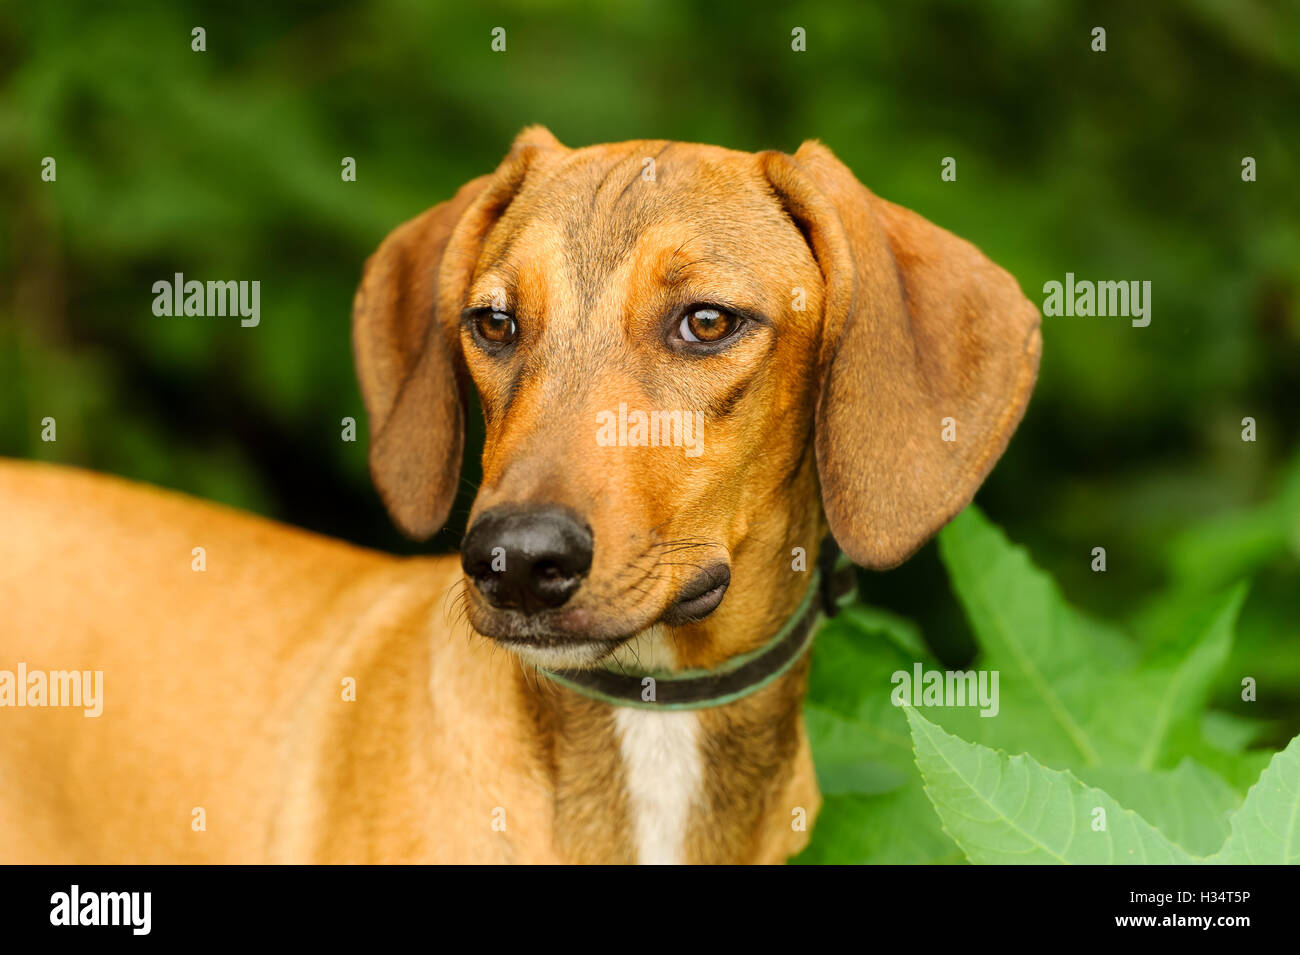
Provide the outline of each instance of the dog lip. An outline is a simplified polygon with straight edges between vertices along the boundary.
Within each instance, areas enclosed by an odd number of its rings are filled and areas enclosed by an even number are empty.
[[[560,611],[552,611],[534,616],[527,616],[517,611],[471,606],[468,620],[477,633],[505,647],[525,647],[537,649],[559,649],[589,647],[599,647],[610,651],[630,639],[647,624],[620,626],[598,626],[588,613],[576,615],[567,607]]]
[[[626,641],[629,637],[595,638],[557,634],[540,634],[536,635],[503,635],[490,638],[504,645],[519,645],[537,648],[560,649],[579,647],[607,647],[611,649]]]
[[[721,603],[730,582],[730,568],[724,563],[716,563],[704,568],[685,585],[675,601],[661,617],[663,623],[674,626],[701,621],[714,611]]]

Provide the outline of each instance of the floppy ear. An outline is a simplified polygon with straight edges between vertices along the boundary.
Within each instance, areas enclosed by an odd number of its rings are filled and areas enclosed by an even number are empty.
[[[910,211],[874,196],[823,144],[808,141],[792,157],[774,152],[761,154],[769,180],[807,239],[825,278],[826,292],[815,444],[824,511],[837,542],[857,564],[882,570],[900,564],[967,504],[1004,449],[1024,411],[1036,377],[1041,348],[1039,311],[1022,293],[1015,280],[971,245]]]
[[[532,161],[540,151],[564,148],[543,127],[528,127],[519,134],[509,155],[494,173],[470,181],[453,197],[393,230],[367,262],[353,305],[353,341],[359,382],[370,423],[369,461],[372,480],[398,528],[411,537],[423,540],[437,531],[446,520],[455,497],[463,453],[468,377],[459,347],[459,315],[487,234],[514,198]]]

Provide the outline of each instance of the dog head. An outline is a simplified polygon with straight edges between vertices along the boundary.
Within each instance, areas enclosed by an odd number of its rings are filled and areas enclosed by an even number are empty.
[[[965,505],[1006,446],[1033,389],[1040,349],[1038,312],[1010,277],[970,244],[867,191],[824,145],[807,142],[793,155],[646,140],[569,150],[542,128],[526,128],[498,169],[393,232],[369,261],[354,306],[354,346],[370,427],[371,476],[399,528],[424,539],[446,521],[459,480],[469,388],[477,389],[486,425],[482,480],[461,549],[474,629],[548,665],[591,665],[637,634],[668,627],[695,666],[747,649],[719,637],[729,619],[751,637],[787,614],[804,587],[787,585],[828,527],[849,557],[862,566],[885,569],[903,561]]]

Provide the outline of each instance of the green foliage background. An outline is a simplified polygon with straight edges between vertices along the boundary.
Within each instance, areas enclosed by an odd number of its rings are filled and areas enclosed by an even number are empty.
[[[364,419],[350,364],[348,311],[361,264],[387,231],[498,163],[519,127],[540,121],[568,145],[657,137],[793,151],[804,138],[821,138],[875,191],[970,239],[1016,276],[1033,301],[1052,278],[1150,279],[1152,325],[1136,330],[1120,319],[1045,319],[1042,378],[1020,431],[979,497],[984,508],[1056,580],[1071,603],[1124,624],[1111,650],[1182,638],[1203,597],[1250,578],[1229,650],[1204,690],[1216,711],[1241,716],[1240,677],[1259,680],[1251,744],[1279,748],[1300,729],[1300,485],[1294,453],[1300,422],[1300,4],[1255,0],[842,3],[562,2],[185,3],[14,2],[0,6],[0,454],[57,460],[167,485],[373,546],[411,552],[384,517],[366,476],[363,444],[338,441],[340,417]],[[910,658],[963,666],[980,650],[933,544],[900,570],[862,577],[866,604],[909,621]],[[192,277],[262,280],[262,323],[153,317],[151,283],[180,271]],[[434,546],[454,547],[468,499]],[[48,414],[58,419],[58,443],[41,443],[38,422]],[[1094,546],[1107,547],[1108,572],[1089,571]],[[207,29],[207,53],[190,51],[191,27]],[[1241,182],[1242,156],[1258,160],[1258,182]],[[1108,51],[1089,50],[1092,27],[1108,29]],[[340,181],[341,157],[356,157],[358,181]],[[492,27],[507,28],[507,52],[490,52]],[[57,158],[57,183],[40,181],[43,156]],[[939,180],[943,156],[957,158],[957,182]],[[807,29],[807,53],[790,51],[792,27]],[[1258,421],[1258,442],[1239,439],[1244,415]],[[850,777],[877,771],[845,763]]]

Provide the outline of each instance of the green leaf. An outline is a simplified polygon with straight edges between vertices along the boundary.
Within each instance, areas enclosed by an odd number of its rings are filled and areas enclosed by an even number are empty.
[[[1205,702],[1231,648],[1234,624],[1246,589],[1200,596],[1188,606],[1180,629],[1147,646],[1144,657],[1121,631],[1070,609],[1050,579],[973,508],[944,532],[940,548],[982,647],[978,668],[999,671],[998,713],[986,718],[976,706],[926,709],[948,739],[1003,760],[1036,786],[1060,789],[1068,798],[1083,799],[1088,818],[1054,816],[1065,828],[1034,831],[1048,857],[1077,828],[1075,849],[1084,862],[1105,851],[1172,852],[1181,863],[1217,850],[1229,834],[1228,816],[1263,767],[1268,754],[1242,751],[1256,725],[1230,716],[1216,722],[1204,712]],[[951,820],[938,800],[915,741],[915,727],[891,700],[897,671],[941,670],[911,623],[869,608],[852,607],[827,624],[817,638],[804,714],[824,803],[811,843],[800,862],[953,862],[960,822]],[[1105,808],[1114,847],[1091,829],[1094,808]],[[1083,781],[1057,770],[1076,769]],[[995,750],[1032,756],[1002,757]]]
[[[1107,765],[1152,768],[1175,765],[1187,754],[1206,762],[1232,761],[1230,756],[1214,756],[1200,729],[1201,714],[1214,681],[1232,646],[1233,627],[1245,595],[1244,585],[1200,599],[1177,638],[1164,642],[1139,661],[1136,644],[1115,627],[1093,620],[1069,606],[1053,582],[975,508],[970,506],[940,534],[940,552],[982,650],[978,668],[1000,671],[1000,713],[994,719],[972,719],[973,713],[946,712],[938,719],[963,737],[1013,752],[1029,752],[1046,765],[1075,768]]]
[[[1190,622],[1185,639],[1160,648],[1118,687],[1120,697],[1134,700],[1134,710],[1141,710],[1142,744],[1137,764],[1148,769],[1161,764],[1161,757],[1174,730],[1183,728],[1184,734],[1200,731],[1200,715],[1205,706],[1213,679],[1227,660],[1232,644],[1234,626],[1246,594],[1246,585],[1238,584],[1226,593],[1210,599],[1199,608],[1199,615]],[[1120,708],[1109,708],[1105,715],[1131,730],[1130,715],[1120,712]]]
[[[824,625],[814,644],[809,692],[804,704],[804,718],[824,799],[808,849],[795,861],[842,864],[961,862],[964,857],[942,830],[940,822],[925,794],[913,756],[911,740],[903,713],[890,702],[892,674],[920,660],[934,666],[913,625],[892,615],[852,606]]]
[[[845,717],[813,702],[806,702],[804,708],[805,727],[814,748],[817,782],[823,795],[884,793],[902,787],[913,774],[895,758],[891,760],[876,747],[898,745],[889,738],[893,734],[869,723]]]
[[[1230,831],[1229,818],[1241,803],[1241,796],[1219,776],[1191,759],[1184,759],[1175,770],[1148,771],[1124,767],[1096,767],[1082,770],[1077,773],[1083,783],[1097,787],[1112,796],[1119,804],[1136,812],[1171,840],[1192,854],[1204,856],[1215,852],[1223,845]]]
[[[1123,808],[1104,791],[1086,786],[1069,773],[1046,769],[1030,757],[1006,755],[952,736],[909,707],[906,712],[925,789],[949,833],[973,863],[983,864],[1185,864],[1197,861],[1135,813]],[[1093,830],[1100,809],[1104,811],[1105,830]]]
[[[1200,729],[1205,739],[1217,748],[1228,753],[1241,753],[1257,739],[1267,725],[1264,721],[1240,716],[1236,714],[1216,710],[1207,712],[1202,715]]]
[[[1231,820],[1231,834],[1221,850],[1207,861],[1217,864],[1300,864],[1300,737],[1295,737],[1283,751],[1275,755]]]
[[[1244,794],[1259,777],[1273,754],[1266,750],[1231,751],[1230,747],[1214,742],[1207,733],[1208,728],[1223,725],[1218,721],[1209,719],[1211,714],[1206,713],[1196,726],[1190,722],[1180,723],[1171,734],[1165,752],[1194,759],[1222,778],[1240,794]],[[1224,740],[1228,743],[1236,745],[1236,740]]]
[[[910,738],[903,715],[890,701],[892,674],[901,669],[910,669],[918,656],[929,666],[934,663],[906,629],[887,617],[850,607],[825,625],[816,637],[804,714],[820,777],[823,761],[841,766],[851,756],[864,763],[882,763],[909,777],[915,775]]]
[[[939,819],[924,791],[919,774],[914,767],[906,787],[875,795],[841,795],[825,797],[809,847],[792,861],[798,864],[870,865],[879,864],[957,864],[966,862],[964,854],[942,829]]]
[[[1258,570],[1300,541],[1300,453],[1297,453],[1286,467],[1275,495],[1262,504],[1252,508],[1220,515],[1200,523],[1178,535],[1167,548],[1167,560],[1170,572],[1175,581],[1174,591],[1187,593],[1199,588],[1213,588]]]
[[[1135,651],[1119,632],[1071,610],[1047,575],[1034,567],[1023,549],[1010,545],[1001,532],[974,507],[968,507],[944,529],[939,538],[941,556],[983,652],[982,668],[1000,670],[1002,695],[1012,693],[1023,712],[1002,713],[1002,721],[1015,723],[1034,735],[1012,749],[1032,750],[1051,763],[1093,765],[1101,763],[1109,748],[1092,727],[1104,706],[1095,690],[1099,679],[1115,676],[1135,660]]]

